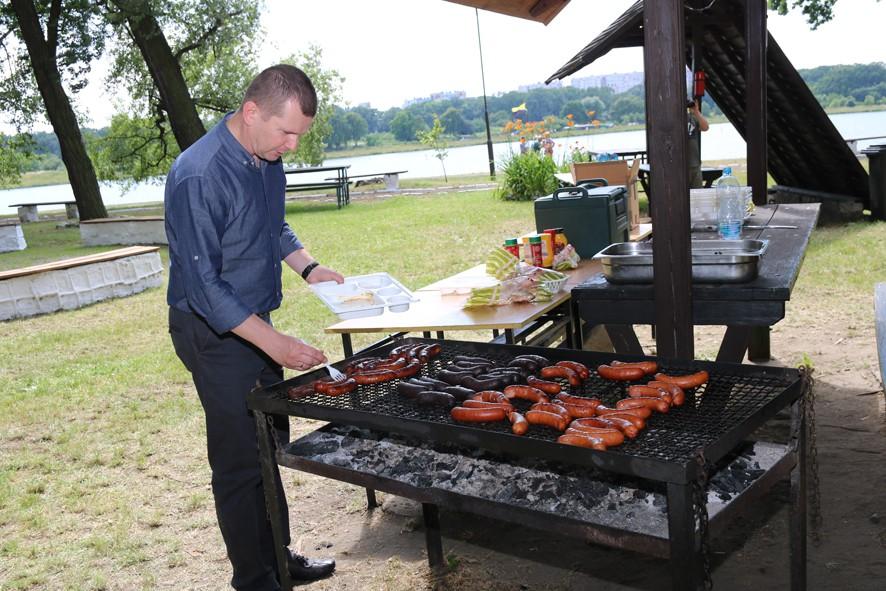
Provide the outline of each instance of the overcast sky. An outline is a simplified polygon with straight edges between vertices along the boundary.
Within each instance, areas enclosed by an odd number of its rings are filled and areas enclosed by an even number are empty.
[[[402,105],[405,100],[447,90],[464,90],[469,97],[482,94],[475,9],[439,0],[311,0],[267,0],[263,23],[267,32],[267,42],[257,61],[263,68],[314,43],[324,48],[323,64],[345,76],[344,99],[352,106],[366,102],[381,110]],[[543,81],[573,56],[632,4],[633,0],[572,0],[549,26],[480,10],[479,17],[487,91],[490,95],[515,89],[519,86]],[[886,13],[886,0],[838,0],[834,19],[813,32],[797,10],[783,17],[769,11],[769,30],[797,68],[836,64],[886,62],[886,44],[882,39]],[[617,49],[575,75],[582,76],[642,70],[642,52],[638,49]],[[81,94],[80,105],[90,105],[91,125],[106,125],[111,115],[111,101],[105,96],[101,84],[93,84]]]

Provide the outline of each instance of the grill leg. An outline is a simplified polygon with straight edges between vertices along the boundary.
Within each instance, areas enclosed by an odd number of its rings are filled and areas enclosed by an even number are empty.
[[[440,340],[443,340],[444,338],[444,332],[442,331],[436,331],[436,338]]]
[[[437,505],[430,503],[422,503],[423,514],[426,537],[426,542],[429,566],[433,568],[442,566],[444,564],[441,538],[440,531],[439,514]]]
[[[747,350],[752,328],[749,326],[735,325],[727,326],[716,360],[717,362],[726,362],[741,363]]]
[[[284,522],[282,518],[280,500],[284,494],[274,454],[272,438],[275,436],[268,427],[267,414],[259,411],[254,411],[254,418],[256,423],[260,462],[266,503],[270,521],[281,589],[289,591],[293,586],[287,567],[286,536],[282,526]]]
[[[703,589],[701,568],[702,564],[695,527],[691,485],[668,483],[667,493],[668,513],[668,528],[670,540],[670,563],[672,582],[672,590],[677,591],[685,591]]]
[[[749,361],[758,362],[766,362],[771,359],[770,340],[770,335],[771,327],[765,326],[756,326],[751,329],[748,347],[748,353]]]
[[[789,535],[790,541],[791,591],[806,591],[807,532],[806,515],[807,498],[806,465],[806,448],[807,426],[802,407],[799,402],[795,402],[792,407],[792,422],[799,423],[798,434],[797,463],[791,473],[790,480],[790,512],[789,520],[790,530]]]
[[[514,338],[514,330],[512,329],[505,329],[505,340],[506,344],[513,344],[515,343]]]
[[[377,498],[376,500],[375,490],[370,488],[366,488],[367,503],[367,507],[370,511],[378,506]]]
[[[607,324],[605,327],[616,352],[643,355],[644,352],[634,331],[632,325],[613,325]]]
[[[345,358],[350,358],[353,354],[353,349],[351,337],[350,333],[342,333],[341,336],[342,343],[344,355]]]

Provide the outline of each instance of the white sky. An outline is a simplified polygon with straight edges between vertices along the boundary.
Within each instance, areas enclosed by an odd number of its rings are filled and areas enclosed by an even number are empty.
[[[367,102],[380,110],[402,105],[405,100],[447,90],[464,90],[469,97],[482,94],[475,9],[440,0],[267,0],[263,22],[267,32],[267,45],[257,61],[262,68],[315,43],[324,49],[323,64],[345,76],[344,99],[352,106]],[[541,82],[558,69],[632,4],[633,0],[573,0],[548,26],[480,10],[480,22],[487,94],[491,95],[516,89],[519,85]],[[769,11],[769,30],[797,69],[836,64],[886,62],[886,43],[882,43],[883,25],[886,21],[886,0],[840,0],[835,6],[835,18],[812,32],[798,10],[783,17]],[[576,77],[643,70],[641,49],[617,49],[577,73]],[[96,82],[79,95],[78,103],[91,114],[92,126],[107,125],[113,110],[110,98],[104,95],[103,84]]]

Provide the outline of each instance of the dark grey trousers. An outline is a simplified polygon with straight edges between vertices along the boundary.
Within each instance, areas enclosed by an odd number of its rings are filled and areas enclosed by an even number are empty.
[[[170,308],[169,330],[176,353],[190,372],[205,413],[208,457],[212,473],[212,487],[218,521],[233,570],[231,585],[239,591],[275,591],[279,589],[276,560],[262,482],[255,425],[252,414],[246,408],[246,395],[257,385],[265,386],[283,380],[282,368],[249,343],[230,333],[219,336],[199,316]],[[287,442],[289,437],[288,417],[274,417],[278,441]],[[283,515],[288,516],[284,499]]]

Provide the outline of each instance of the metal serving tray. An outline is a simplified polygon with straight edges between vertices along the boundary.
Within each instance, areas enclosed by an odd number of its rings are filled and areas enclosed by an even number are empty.
[[[756,278],[760,259],[768,247],[768,240],[744,239],[746,240],[691,240],[692,276],[693,282],[706,283],[738,283],[750,281]],[[604,276],[612,283],[651,283],[653,279],[653,260],[652,241],[648,242],[637,242],[615,243],[603,249],[593,257],[602,263]]]

